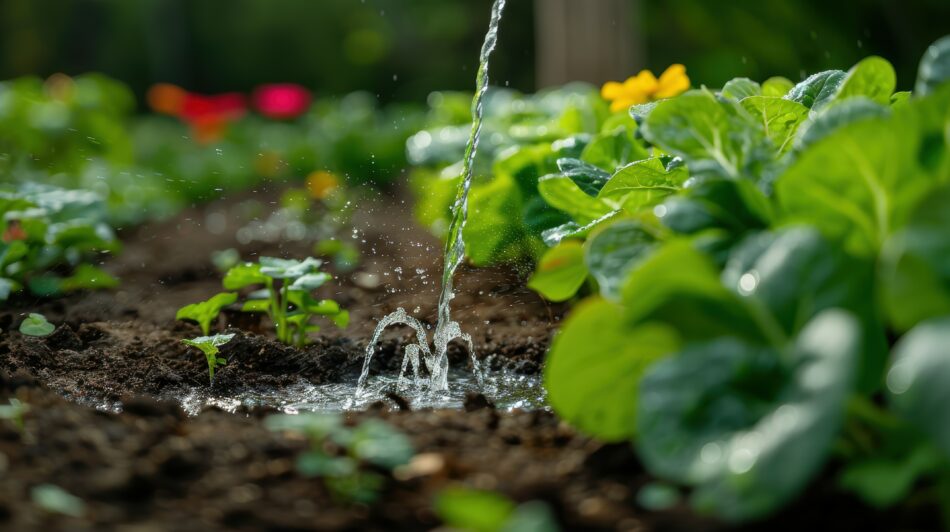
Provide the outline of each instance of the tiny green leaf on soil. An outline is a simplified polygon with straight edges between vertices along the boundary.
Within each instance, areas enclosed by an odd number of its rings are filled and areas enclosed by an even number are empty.
[[[22,334],[30,336],[39,336],[37,337],[47,336],[55,330],[55,326],[48,321],[42,314],[35,313],[31,313],[20,324],[19,330]]]

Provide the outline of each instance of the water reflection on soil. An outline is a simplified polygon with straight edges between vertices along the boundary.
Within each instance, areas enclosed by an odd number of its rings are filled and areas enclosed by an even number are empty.
[[[469,392],[481,392],[492,401],[499,410],[548,410],[545,393],[540,375],[522,375],[505,371],[485,372],[483,388],[480,388],[471,372],[459,370],[450,372],[451,390],[435,392],[407,390],[397,391],[395,377],[374,377],[359,398],[355,398],[356,382],[325,384],[313,384],[305,380],[279,389],[250,389],[239,394],[219,395],[206,388],[191,388],[178,396],[184,410],[190,415],[194,415],[207,406],[214,406],[233,413],[239,408],[272,407],[285,413],[296,413],[304,411],[337,411],[362,410],[374,402],[385,399],[388,392],[395,392],[408,401],[412,409],[461,409]]]

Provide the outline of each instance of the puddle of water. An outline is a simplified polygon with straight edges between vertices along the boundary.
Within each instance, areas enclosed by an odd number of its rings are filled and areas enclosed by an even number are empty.
[[[356,397],[357,383],[312,384],[304,379],[288,387],[261,389],[252,389],[233,395],[217,395],[205,388],[190,388],[178,397],[184,410],[190,415],[195,415],[205,407],[214,406],[232,413],[239,408],[272,407],[287,414],[311,411],[344,411],[363,410],[374,402],[385,398],[386,393],[392,391],[407,399],[413,409],[462,409],[467,392],[481,392],[494,402],[499,410],[508,411],[516,409],[531,410],[547,410],[546,395],[540,375],[521,375],[506,371],[486,372],[481,389],[472,373],[462,370],[450,371],[453,384],[451,389],[443,391],[397,391],[397,377],[378,376]]]

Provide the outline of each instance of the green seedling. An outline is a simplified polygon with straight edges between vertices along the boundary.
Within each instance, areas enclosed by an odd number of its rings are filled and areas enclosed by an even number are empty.
[[[28,317],[21,322],[19,330],[24,335],[40,337],[47,336],[55,330],[55,326],[48,321],[47,320],[44,315],[36,313],[30,313]]]
[[[23,432],[24,428],[24,416],[29,410],[29,405],[23,403],[15,398],[10,398],[7,405],[0,405],[0,419],[4,419],[9,421],[17,428],[18,432]]]
[[[495,492],[456,487],[443,490],[435,500],[435,509],[440,518],[453,529],[474,532],[503,532],[512,531],[557,532],[559,528],[550,507],[542,501],[531,501],[518,505],[502,494]]]
[[[68,190],[27,183],[14,187],[0,185],[0,301],[6,300],[13,294],[25,289],[38,296],[50,297],[77,290],[113,288],[119,283],[113,276],[89,262],[105,253],[118,251],[120,246],[111,227],[105,223],[105,205],[101,197],[92,191],[80,190]]]
[[[378,473],[361,468],[364,464],[390,471],[409,462],[414,453],[412,446],[407,437],[384,422],[370,419],[353,428],[345,426],[340,414],[306,413],[298,415],[272,415],[264,422],[270,430],[295,432],[306,436],[310,442],[310,449],[298,456],[296,467],[300,474],[309,477],[320,477],[334,496],[343,501],[370,503],[375,500],[385,478]]]
[[[350,315],[333,300],[315,300],[310,293],[331,279],[328,273],[320,272],[321,261],[310,257],[302,261],[265,257],[261,257],[258,263],[242,263],[228,271],[223,281],[224,287],[230,291],[252,286],[263,286],[263,289],[252,293],[242,307],[243,312],[266,312],[275,326],[277,338],[287,344],[302,346],[306,344],[309,333],[319,331],[320,327],[309,323],[314,316],[323,316],[340,328],[347,327]]]
[[[235,248],[228,248],[223,250],[215,251],[211,252],[211,262],[219,272],[226,272],[231,268],[239,264],[240,262],[240,254]]]
[[[197,322],[205,336],[209,334],[211,325],[220,313],[221,309],[237,301],[237,293],[225,292],[216,295],[205,301],[188,305],[179,309],[176,315],[176,320],[187,320]]]
[[[82,517],[86,510],[85,504],[83,500],[71,494],[58,486],[50,484],[41,484],[32,488],[31,493],[31,499],[38,507],[50,513],[60,514],[75,517]]]
[[[355,245],[340,240],[331,239],[321,241],[314,246],[314,253],[321,256],[331,257],[336,268],[341,271],[349,271],[356,267],[359,260],[359,252]]]
[[[183,339],[182,343],[197,348],[203,352],[206,357],[208,365],[210,382],[213,383],[215,370],[217,366],[225,365],[227,361],[224,358],[218,357],[219,347],[226,344],[234,338],[235,334],[218,334],[213,336],[204,336],[191,339]]]

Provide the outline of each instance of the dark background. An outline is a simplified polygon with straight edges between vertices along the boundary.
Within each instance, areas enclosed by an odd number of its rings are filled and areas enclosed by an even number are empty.
[[[365,88],[385,100],[421,100],[433,89],[471,89],[476,55],[488,21],[491,0],[0,0],[0,80],[31,74],[102,72],[128,83],[140,97],[153,82],[170,81],[199,92],[246,91],[262,82],[296,81],[326,96]],[[603,32],[628,32],[638,49],[626,73],[615,72],[617,79],[645,66],[658,72],[674,61],[686,64],[694,84],[717,86],[735,75],[762,79],[776,74],[797,80],[805,73],[831,68],[847,68],[863,56],[879,54],[896,64],[900,89],[910,89],[919,58],[928,44],[950,31],[950,0],[770,0],[766,1],[650,0],[573,0],[586,3],[629,1],[630,11],[620,20],[604,20]],[[492,69],[494,82],[530,92],[536,89],[536,28],[541,10],[554,8],[553,0],[509,0]]]

